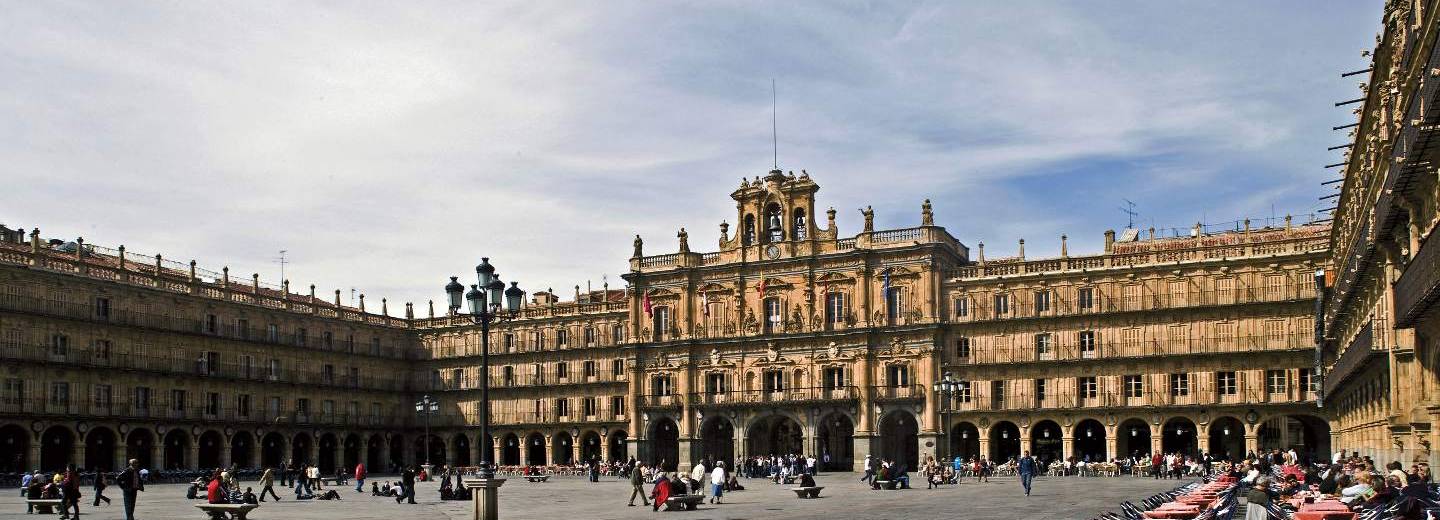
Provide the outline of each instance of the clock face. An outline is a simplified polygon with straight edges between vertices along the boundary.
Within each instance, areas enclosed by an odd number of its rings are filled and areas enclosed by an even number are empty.
[[[780,251],[778,247],[774,245],[769,245],[765,252],[767,257],[771,259],[777,259],[780,255]]]

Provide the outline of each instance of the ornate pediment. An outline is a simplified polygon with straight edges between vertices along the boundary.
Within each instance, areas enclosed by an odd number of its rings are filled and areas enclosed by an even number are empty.
[[[657,298],[678,297],[678,293],[670,289],[662,287],[648,289],[645,294],[651,297],[652,299]]]
[[[733,288],[719,283],[711,282],[704,284],[697,289],[697,293],[705,293],[713,295],[718,294],[727,294],[735,292]]]
[[[757,366],[782,365],[787,365],[794,364],[793,361],[783,356],[778,346],[774,342],[769,342],[766,349],[761,355],[761,358],[753,364]]]
[[[767,290],[779,288],[789,288],[793,286],[793,284],[784,280],[784,279],[773,277],[766,277],[759,283],[763,283]],[[757,282],[756,287],[760,286]]]
[[[815,279],[816,283],[853,283],[856,279],[853,277],[847,276],[839,272],[829,272],[816,277]]]
[[[919,276],[920,272],[916,269],[904,266],[894,265],[885,268],[880,271],[881,276],[888,274],[892,279],[899,278],[911,278]]]
[[[814,362],[819,363],[851,361],[857,357],[854,351],[843,351],[838,344],[834,342],[830,342],[824,352],[816,353],[813,357]]]
[[[700,368],[734,368],[738,365],[732,360],[728,359],[717,349],[712,348],[709,354],[705,357],[698,360],[695,365]]]
[[[875,353],[877,358],[904,358],[919,357],[922,353],[921,348],[917,345],[908,345],[900,338],[896,337],[891,339],[889,345],[883,347]]]

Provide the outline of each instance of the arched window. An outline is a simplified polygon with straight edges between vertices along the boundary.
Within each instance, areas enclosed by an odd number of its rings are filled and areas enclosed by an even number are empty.
[[[569,338],[569,332],[566,328],[557,329],[556,340],[556,344],[557,348],[564,347],[568,346]]]
[[[766,208],[765,215],[765,235],[768,242],[779,242],[785,239],[784,234],[783,223],[784,219],[782,210],[778,204],[774,203],[770,203]]]
[[[657,375],[652,380],[652,395],[662,396],[665,395],[671,395],[673,392],[670,375]]]
[[[747,214],[744,218],[744,228],[741,236],[742,244],[747,246],[750,245],[754,242],[756,235],[755,219],[753,214]]]
[[[802,240],[807,238],[808,223],[806,213],[804,207],[796,207],[792,213],[792,230],[791,235],[794,240]]]
[[[583,338],[585,346],[593,346],[596,342],[596,337],[595,330],[593,326],[587,326],[584,330],[584,336]]]

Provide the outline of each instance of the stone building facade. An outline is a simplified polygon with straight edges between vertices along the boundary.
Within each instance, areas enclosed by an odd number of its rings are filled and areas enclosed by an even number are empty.
[[[1362,83],[1356,122],[1338,129],[1350,128],[1352,141],[1343,145],[1344,159],[1335,165],[1343,177],[1326,183],[1340,186],[1329,243],[1334,270],[1324,308],[1324,363],[1331,368],[1324,383],[1324,408],[1332,414],[1338,445],[1384,462],[1428,460],[1432,465],[1440,463],[1434,448],[1440,441],[1440,354],[1440,322],[1435,301],[1440,300],[1440,242],[1432,238],[1440,219],[1440,181],[1435,164],[1438,152],[1433,145],[1440,116],[1440,47],[1435,46],[1439,27],[1435,1],[1386,1],[1383,22],[1368,68],[1354,74],[1369,73]]]

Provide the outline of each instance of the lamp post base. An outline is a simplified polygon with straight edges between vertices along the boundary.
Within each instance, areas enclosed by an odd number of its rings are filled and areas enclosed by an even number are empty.
[[[499,520],[498,490],[506,480],[493,478],[487,479],[467,478],[462,480],[463,485],[472,491],[473,509],[473,520]]]

